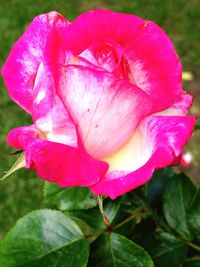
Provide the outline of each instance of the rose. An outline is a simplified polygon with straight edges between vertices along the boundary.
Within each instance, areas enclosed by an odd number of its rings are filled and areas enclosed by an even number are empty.
[[[149,180],[156,169],[179,163],[183,147],[189,139],[194,128],[195,120],[194,116],[185,116],[192,102],[192,97],[183,91],[181,85],[181,66],[172,44],[163,31],[154,23],[132,15],[128,15],[102,10],[94,10],[81,15],[71,24],[55,11],[36,17],[23,35],[15,44],[3,68],[2,73],[11,98],[26,111],[31,114],[34,124],[12,130],[8,136],[8,143],[16,148],[25,150],[26,162],[26,167],[35,169],[40,177],[64,187],[73,186],[87,186],[96,194],[103,194],[114,198],[127,192],[143,184]]]

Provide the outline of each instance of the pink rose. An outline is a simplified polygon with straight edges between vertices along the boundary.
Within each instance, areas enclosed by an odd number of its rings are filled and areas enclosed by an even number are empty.
[[[74,21],[70,23],[58,13],[52,12],[36,17],[23,35],[15,44],[3,68],[2,73],[10,95],[14,101],[18,104],[27,112],[31,114],[34,124],[30,126],[19,127],[11,131],[8,136],[8,143],[12,146],[25,151],[27,168],[35,169],[38,175],[45,180],[54,182],[63,187],[74,186],[88,186],[94,194],[103,194],[115,198],[145,183],[149,180],[156,169],[179,163],[183,147],[189,139],[194,128],[195,116],[185,116],[192,102],[192,97],[182,90],[181,79],[181,65],[171,42],[162,30],[154,23],[132,15],[123,14],[102,10],[94,10],[81,15]]]

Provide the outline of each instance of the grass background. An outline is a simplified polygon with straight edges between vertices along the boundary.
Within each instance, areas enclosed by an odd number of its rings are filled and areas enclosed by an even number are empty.
[[[76,16],[85,11],[95,8],[105,8],[120,12],[136,14],[149,20],[153,20],[163,28],[172,40],[181,59],[184,71],[190,71],[193,76],[192,80],[184,83],[184,89],[192,93],[195,97],[194,104],[191,113],[199,116],[200,111],[200,11],[200,4],[199,0],[130,0],[67,0],[0,0],[0,67],[2,66],[13,44],[21,35],[31,21],[36,15],[54,10],[58,11],[72,21]],[[35,176],[35,172],[22,170],[16,174],[11,176],[0,185],[0,240],[6,232],[14,223],[17,219],[33,209],[41,207],[43,182]],[[6,135],[12,128],[31,123],[30,117],[11,101],[1,78],[0,79],[0,175],[11,167],[17,156],[11,156],[10,154],[13,150],[6,145]],[[200,154],[200,136],[197,130],[186,149],[191,151],[194,157],[193,165],[185,171],[197,181],[200,174],[199,164]]]

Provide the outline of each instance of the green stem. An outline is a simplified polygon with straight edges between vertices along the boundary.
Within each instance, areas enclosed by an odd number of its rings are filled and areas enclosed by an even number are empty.
[[[187,243],[188,245],[189,246],[196,250],[200,252],[200,246],[194,244],[188,241]]]
[[[161,229],[160,225],[158,221],[156,212],[154,211],[147,201],[140,196],[138,196],[135,192],[131,192],[134,197],[139,200],[142,205],[150,212],[153,220],[156,226],[157,230]]]
[[[99,209],[101,213],[105,224],[107,228],[110,228],[111,226],[111,224],[109,220],[105,214],[103,208],[103,200],[102,195],[98,195],[97,198]]]
[[[105,231],[106,230],[99,230],[98,232],[98,230],[94,233],[89,233],[84,235],[85,238],[87,239],[91,238],[96,237],[99,235],[103,234]]]
[[[132,214],[132,215],[121,222],[115,226],[113,227],[113,231],[114,230],[121,227],[122,226],[135,218],[135,214]]]

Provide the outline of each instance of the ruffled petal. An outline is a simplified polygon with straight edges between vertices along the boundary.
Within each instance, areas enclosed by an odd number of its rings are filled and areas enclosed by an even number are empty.
[[[62,187],[77,186],[89,186],[98,182],[106,173],[109,165],[105,162],[94,159],[80,149],[75,148],[61,144],[56,143],[43,140],[36,140],[27,147],[26,154],[26,163],[28,168],[33,168],[37,171],[38,176],[45,180],[49,181],[54,182]]]
[[[35,126],[26,126],[13,129],[8,136],[8,143],[12,146],[17,148],[21,150],[25,150],[26,162],[26,167],[32,169],[36,170],[38,176],[45,180],[49,181],[54,182],[63,187],[74,186],[89,186],[93,184],[98,183],[105,174],[109,167],[107,163],[99,160],[94,159],[84,151],[80,149],[57,143],[39,139],[43,137],[37,132]]]
[[[188,141],[193,131],[196,119],[195,117],[191,116],[149,116],[142,121],[137,132],[137,138],[135,137],[138,143],[134,143],[132,150],[128,145],[126,150],[119,151],[117,157],[114,154],[118,161],[115,161],[111,158],[106,161],[111,165],[108,173],[100,183],[91,187],[92,192],[95,194],[105,194],[113,199],[145,183],[149,180],[156,169],[162,168],[171,165],[175,165],[179,163],[183,147]]]
[[[153,22],[149,22],[141,18],[131,15],[122,14],[110,11],[102,10],[94,10],[80,15],[68,28],[64,37],[67,49],[71,50],[76,55],[81,53],[93,44],[97,42],[106,42],[115,43],[121,46],[123,58],[130,71],[130,80],[152,97],[154,101],[154,112],[159,111],[169,106],[182,96],[182,90],[181,65],[171,42],[162,29]]]
[[[66,34],[63,36],[66,48],[71,51],[76,55],[78,55],[94,43],[103,41],[110,42],[114,41],[114,42],[123,46],[132,39],[134,39],[137,35],[138,31],[143,24],[144,20],[136,16],[114,12],[107,10],[102,10],[98,9],[83,13],[71,23],[67,30]]]
[[[3,77],[11,97],[18,104],[28,112],[32,114],[32,106],[33,102],[32,95],[35,77],[39,66],[42,60],[44,47],[45,47],[48,34],[51,30],[62,30],[69,25],[66,19],[59,14],[55,12],[50,12],[36,17],[19,40],[16,43],[10,53],[6,62],[3,67],[2,72]]]
[[[175,102],[168,108],[156,113],[156,115],[169,116],[183,116],[187,114],[192,104],[193,98],[193,96],[189,94],[185,93],[184,92],[180,99]]]
[[[150,95],[154,101],[154,112],[162,110],[168,107],[176,101],[182,96],[182,68],[177,55],[171,42],[162,29],[153,22],[144,21],[142,29],[138,32],[137,37],[132,39],[133,40],[125,45],[124,50],[125,59],[127,59],[131,74],[136,85]]]
[[[59,93],[77,126],[83,145],[89,154],[96,158],[100,158],[111,154],[122,146],[133,133],[138,124],[146,115],[150,113],[152,105],[151,100],[144,92],[125,80],[116,80],[114,76],[104,71],[96,71],[85,67],[69,66],[65,68],[66,76],[65,86],[60,86]]]
[[[38,138],[38,134],[37,130],[34,125],[30,125],[32,126],[24,126],[16,128],[10,131],[7,137],[7,141],[9,145],[16,148],[20,150],[25,150],[28,144]]]

